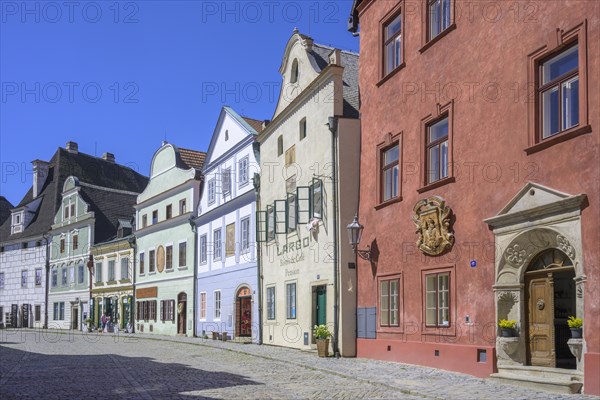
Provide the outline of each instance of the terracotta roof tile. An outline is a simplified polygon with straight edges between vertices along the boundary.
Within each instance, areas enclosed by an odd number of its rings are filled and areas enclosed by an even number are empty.
[[[204,152],[178,147],[179,154],[182,162],[189,168],[195,168],[201,170],[203,166],[206,157],[206,153]]]

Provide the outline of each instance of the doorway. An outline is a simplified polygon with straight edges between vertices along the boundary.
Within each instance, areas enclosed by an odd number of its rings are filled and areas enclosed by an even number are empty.
[[[314,286],[312,292],[313,302],[313,325],[327,325],[327,314],[326,297],[327,299],[326,285]],[[316,341],[313,334],[312,342],[316,344]]]
[[[525,282],[527,313],[527,364],[533,366],[552,367],[570,369],[576,369],[576,360],[570,351],[567,342],[571,336],[567,322],[568,316],[576,316],[576,304],[575,273],[572,262],[563,252],[557,249],[548,249],[533,259],[525,273]]]
[[[186,335],[186,313],[187,297],[186,293],[180,293],[178,296],[178,303],[177,312],[178,318],[177,333],[182,335]]]
[[[242,287],[238,292],[236,297],[237,323],[236,332],[239,337],[252,337],[252,301],[250,289],[247,287]]]
[[[71,324],[72,329],[77,330],[78,328],[78,314],[79,310],[77,306],[73,306],[72,309],[71,315],[72,325]]]

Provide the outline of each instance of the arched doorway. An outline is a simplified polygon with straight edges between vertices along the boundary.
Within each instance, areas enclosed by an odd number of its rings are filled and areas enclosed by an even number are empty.
[[[177,319],[178,317],[177,328],[177,333],[182,335],[186,335],[186,320],[187,300],[187,296],[185,292],[181,292],[178,296]]]
[[[252,295],[250,290],[247,286],[243,286],[238,291],[236,297],[236,336],[241,337],[252,337]]]
[[[527,344],[527,365],[576,369],[576,360],[569,348],[567,342],[570,336],[567,320],[569,316],[576,315],[576,304],[575,271],[572,260],[561,250],[555,248],[551,248],[542,252],[532,259],[525,272],[526,320]]]

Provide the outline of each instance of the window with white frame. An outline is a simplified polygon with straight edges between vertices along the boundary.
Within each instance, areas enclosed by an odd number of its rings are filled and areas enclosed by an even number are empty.
[[[241,219],[240,223],[241,227],[240,232],[241,238],[240,242],[241,247],[241,251],[245,251],[249,250],[250,246],[250,219],[251,218],[248,217]]]
[[[221,317],[221,292],[220,290],[214,292],[214,318],[216,319],[220,319]]]
[[[52,287],[56,287],[58,283],[58,273],[57,268],[53,268],[51,274],[52,275],[51,280]]]
[[[66,267],[63,267],[61,271],[62,275],[62,285],[65,286],[68,284],[68,280],[67,269]]]
[[[139,253],[139,273],[140,275],[144,275],[145,273],[145,257],[144,252],[140,252],[142,253]]]
[[[187,242],[180,242],[178,248],[179,246],[179,257],[178,266],[181,267],[185,267],[187,263]]]
[[[170,245],[165,247],[165,265],[167,270],[171,270],[173,267],[173,246]]]
[[[267,301],[267,319],[270,320],[274,320],[275,318],[275,309],[276,305],[275,300],[275,288],[275,286],[267,287],[266,299]]]
[[[239,183],[241,187],[249,182],[249,157],[247,156],[241,159],[238,164],[239,174],[238,172],[239,178]]]
[[[149,250],[149,273],[154,273],[156,265],[155,264],[155,250]]]
[[[200,319],[205,320],[206,318],[206,292],[202,292],[201,294],[200,292]]]
[[[0,272],[0,289],[4,288],[5,284],[5,274],[4,272]]]
[[[69,281],[71,284],[75,284],[76,281],[75,276],[75,266],[70,266],[69,269]]]
[[[213,178],[208,181],[207,195],[208,197],[208,204],[211,204],[215,202],[216,196],[216,180],[217,179]]]
[[[27,285],[27,270],[22,270],[21,273],[21,287],[26,287]]]
[[[213,232],[213,259],[216,260],[220,260],[222,256],[222,244],[221,233],[221,229],[218,229]]]
[[[85,269],[83,264],[81,262],[78,266],[77,276],[78,278],[78,283],[80,284],[84,283],[85,277]]]
[[[129,258],[127,257],[122,257],[121,260],[121,280],[124,280],[129,279]]]
[[[222,173],[222,183],[221,181],[222,187],[222,193],[224,196],[230,193],[231,191],[231,169],[229,166],[227,169],[226,167]]]
[[[287,283],[286,286],[286,319],[296,319],[296,283]]]
[[[115,281],[115,260],[109,260],[108,263],[108,281]]]
[[[199,248],[200,254],[200,263],[204,265],[207,261],[207,235],[205,234],[200,237],[200,245],[199,243],[200,250]]]
[[[42,270],[41,268],[37,268],[36,270],[35,268],[35,285],[37,286],[41,286],[42,284]]]
[[[96,277],[95,282],[98,283],[102,282],[102,262],[97,262],[95,266],[95,273]]]

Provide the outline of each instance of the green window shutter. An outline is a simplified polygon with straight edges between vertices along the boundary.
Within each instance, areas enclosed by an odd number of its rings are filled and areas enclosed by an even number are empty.
[[[312,218],[323,219],[323,183],[321,179],[317,178],[313,178],[311,188]]]
[[[267,211],[256,211],[256,240],[259,244],[267,241]]]
[[[311,187],[305,186],[300,186],[296,188],[296,224],[307,224],[311,217],[311,194],[312,192]]]
[[[274,202],[275,216],[275,234],[283,234],[287,233],[287,200],[277,200]]]
[[[287,232],[291,232],[296,230],[297,212],[297,208],[296,193],[288,193],[287,198]]]
[[[273,205],[269,205],[268,204],[266,213],[267,217],[266,225],[267,235],[267,241],[272,241],[275,237],[275,214]]]

